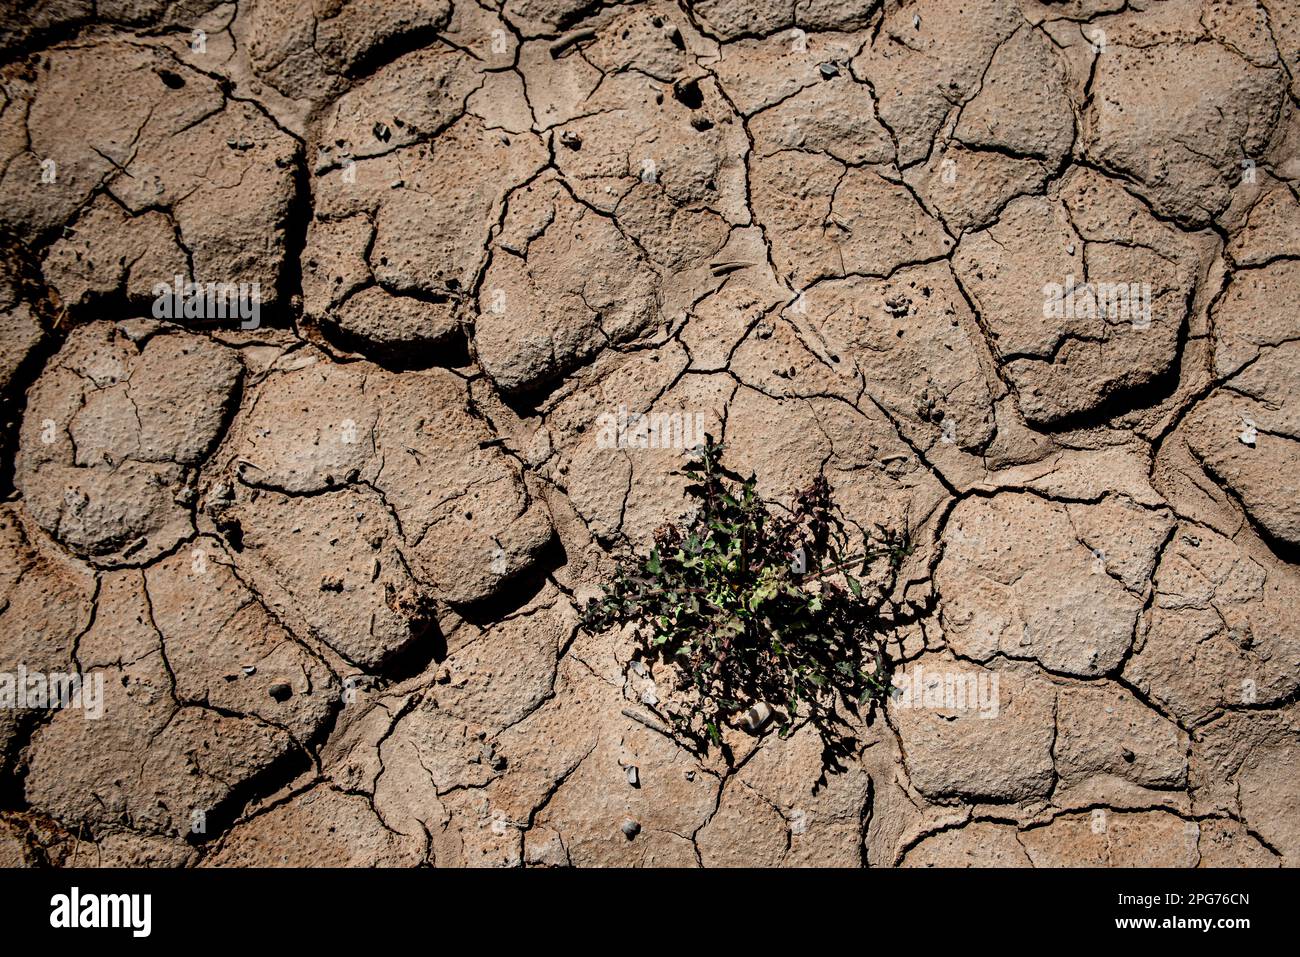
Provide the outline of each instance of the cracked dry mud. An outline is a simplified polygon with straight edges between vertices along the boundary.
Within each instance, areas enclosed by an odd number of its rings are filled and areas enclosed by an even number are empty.
[[[693,3],[568,0],[3,0],[0,4],[0,395],[4,422],[0,517],[0,672],[74,672],[103,679],[103,718],[72,709],[0,709],[0,865],[1230,865],[1300,865],[1300,105],[1300,4],[1295,0],[703,0]],[[888,633],[897,678],[919,689],[856,727],[855,751],[828,770],[815,730],[727,732],[732,756],[692,754],[647,717],[656,688],[629,635],[580,632],[578,608],[608,580],[616,556],[683,511],[679,448],[604,447],[605,422],[646,412],[700,421],[778,499],[824,472],[851,522],[910,529],[915,543],[894,597],[928,612]],[[177,277],[260,286],[261,321],[155,317],[155,286]],[[1143,309],[1051,309],[1049,285],[1141,284]],[[996,715],[941,692],[994,687]]]

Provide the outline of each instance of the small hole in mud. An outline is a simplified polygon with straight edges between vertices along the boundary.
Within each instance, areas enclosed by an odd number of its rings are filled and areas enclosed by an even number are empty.
[[[156,72],[162,82],[170,89],[179,89],[185,87],[185,79],[176,73],[165,69],[159,69]]]
[[[675,85],[673,89],[673,94],[675,98],[689,109],[694,110],[701,108],[703,103],[703,96],[697,81],[692,80],[688,83]]]

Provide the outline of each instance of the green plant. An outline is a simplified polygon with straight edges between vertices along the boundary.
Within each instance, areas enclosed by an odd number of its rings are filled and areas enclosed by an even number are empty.
[[[755,475],[745,479],[721,465],[722,447],[709,435],[681,471],[692,481],[684,491],[697,508],[682,526],[667,525],[657,531],[648,554],[623,558],[611,583],[586,606],[582,623],[589,632],[631,623],[643,657],[664,662],[676,678],[676,705],[660,714],[678,731],[703,745],[722,743],[720,724],[759,702],[771,708],[783,736],[803,717],[813,721],[829,745],[839,738],[845,722],[837,719],[836,708],[870,707],[890,690],[881,616],[883,602],[909,546],[907,535],[885,531],[850,533],[824,475],[794,495],[788,509],[768,504],[757,492]]]

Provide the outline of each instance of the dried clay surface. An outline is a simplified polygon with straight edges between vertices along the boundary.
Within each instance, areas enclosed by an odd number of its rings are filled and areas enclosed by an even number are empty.
[[[261,866],[1300,866],[1300,0],[99,0],[0,1],[0,693],[0,865]],[[726,461],[779,501],[823,473],[851,524],[909,530],[913,544],[893,596],[921,613],[888,624],[897,695],[854,725],[854,746],[829,767],[814,727],[729,729],[725,750],[694,751],[650,715],[663,690],[627,632],[586,633],[579,614],[626,554],[684,513],[682,456],[706,431],[724,442]],[[51,698],[58,676],[80,680],[80,707]]]

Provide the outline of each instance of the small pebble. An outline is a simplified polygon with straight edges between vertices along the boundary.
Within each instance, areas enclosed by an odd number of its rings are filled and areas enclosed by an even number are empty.
[[[283,683],[277,683],[270,686],[269,691],[270,696],[278,702],[286,702],[292,695],[292,690],[289,684]]]
[[[507,763],[505,758],[497,754],[494,745],[490,743],[485,743],[481,746],[479,758],[482,763],[495,770],[503,770]]]
[[[622,831],[628,840],[632,840],[639,834],[641,827],[639,823],[629,818],[624,820],[621,826]]]
[[[756,732],[762,729],[772,717],[773,712],[770,706],[760,701],[752,706],[743,713],[740,719],[740,723],[747,731]]]

